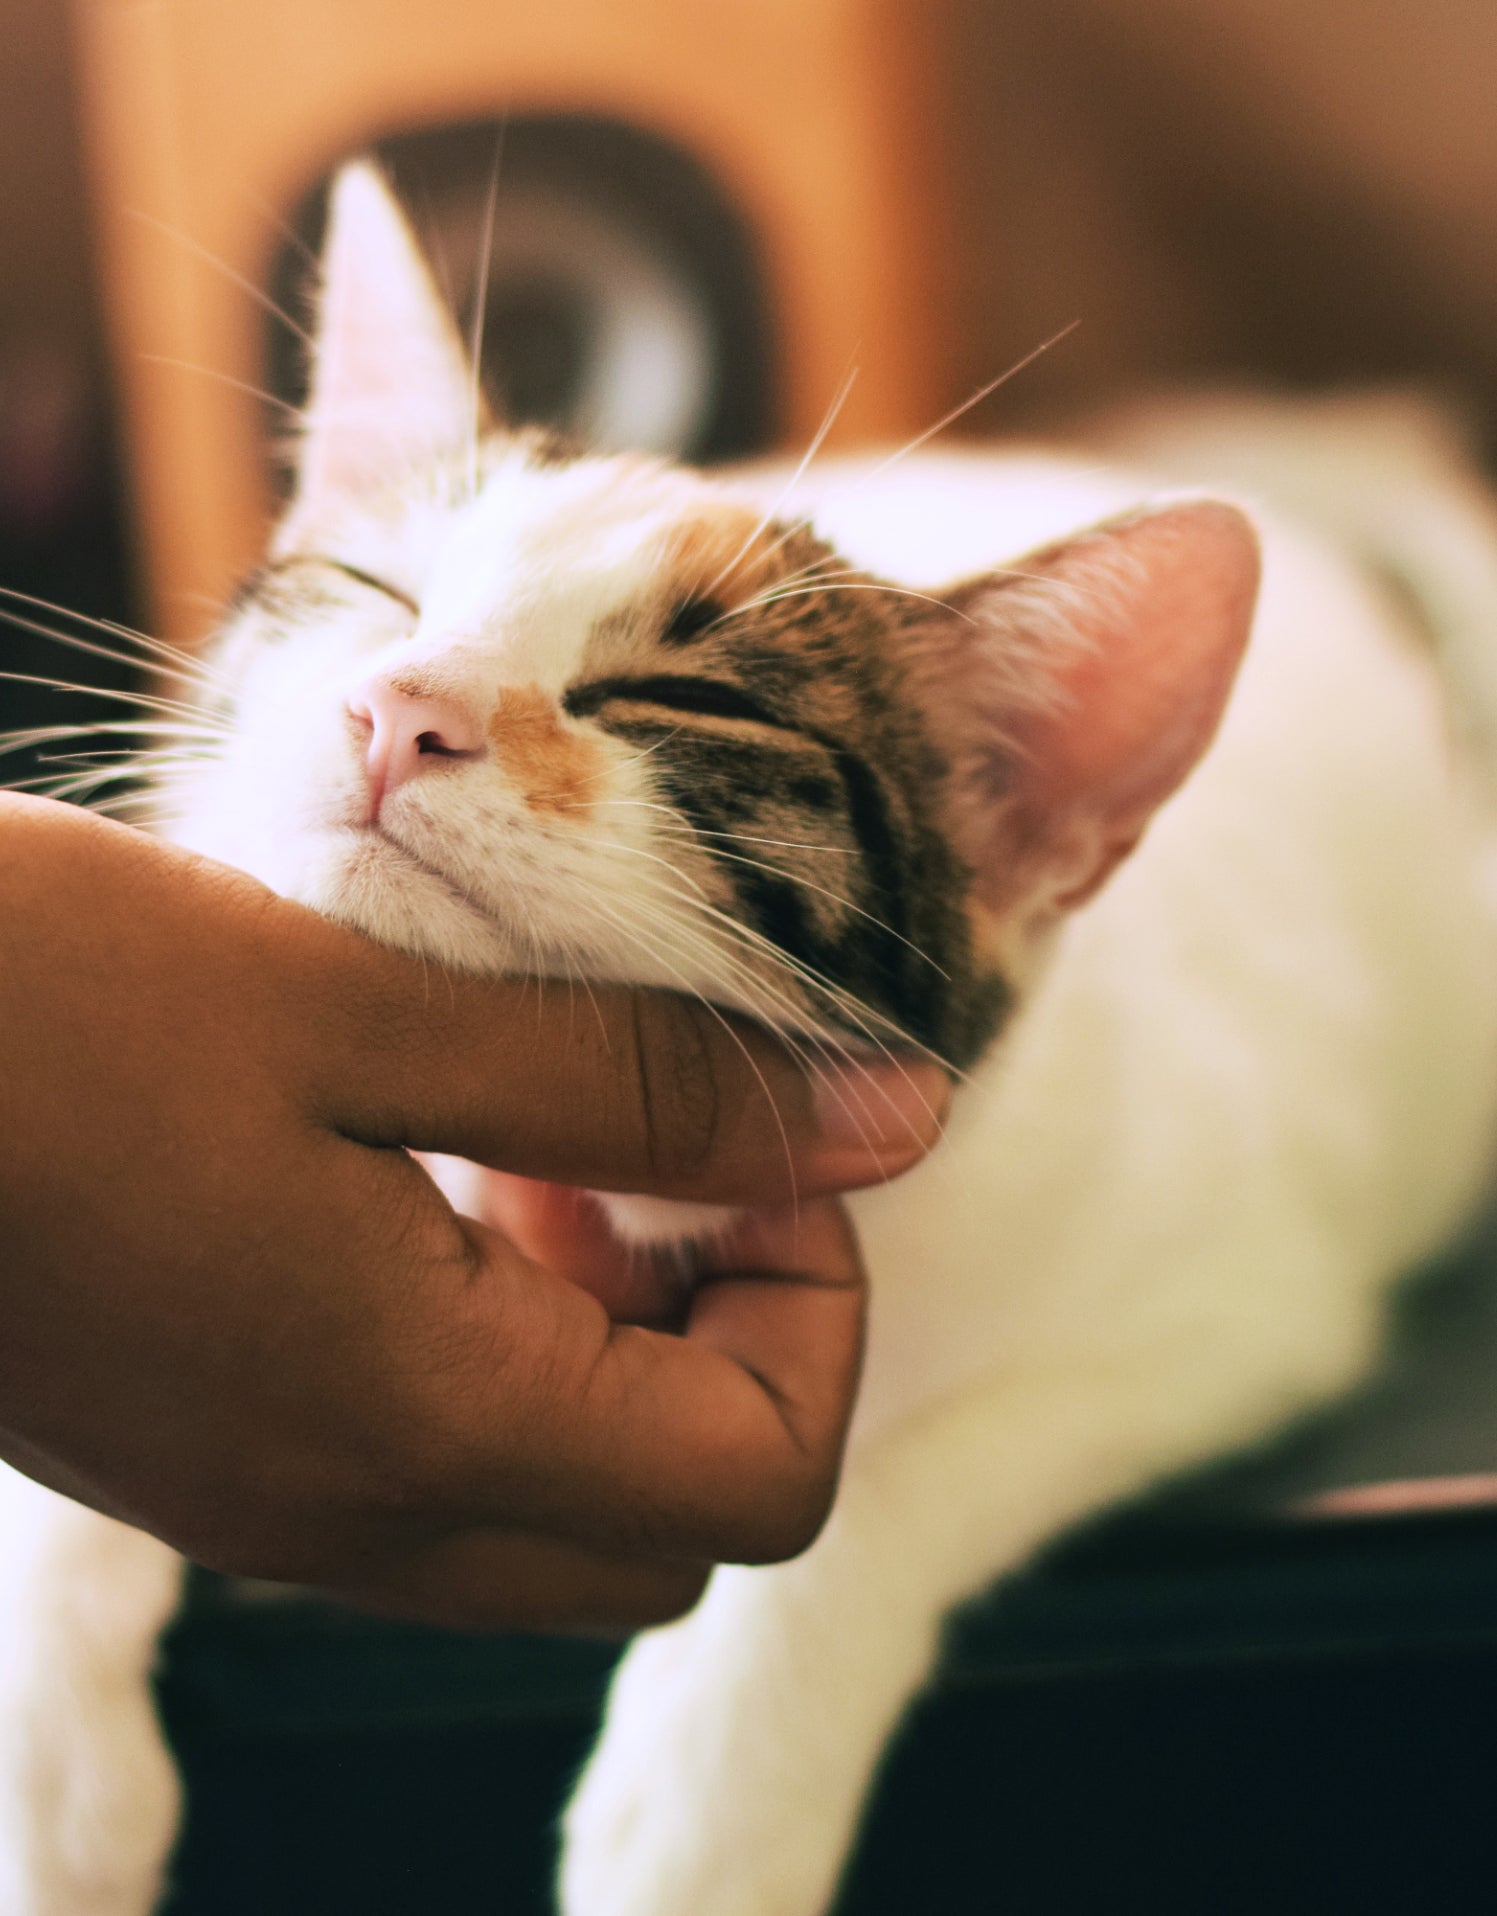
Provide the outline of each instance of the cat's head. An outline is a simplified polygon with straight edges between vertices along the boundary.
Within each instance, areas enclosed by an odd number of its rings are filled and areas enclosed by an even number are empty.
[[[996,1027],[1026,953],[1063,912],[1094,892],[1211,741],[1245,640],[1256,580],[1254,535],[1232,508],[1196,501],[1112,522],[933,598],[849,569],[806,523],[760,514],[711,478],[633,456],[580,456],[538,434],[492,431],[459,340],[398,210],[371,168],[343,173],[333,194],[316,359],[293,499],[261,570],[228,620],[215,664],[224,688],[222,748],[179,785],[179,838],[384,941],[464,968],[647,982],[695,991],[779,1025],[858,1044],[906,1035],[957,1065],[969,1064]]]

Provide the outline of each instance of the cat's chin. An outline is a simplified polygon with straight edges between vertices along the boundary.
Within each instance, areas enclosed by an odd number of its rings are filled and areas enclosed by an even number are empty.
[[[740,1209],[676,1201],[647,1196],[592,1192],[592,1196],[607,1221],[609,1229],[622,1244],[643,1249],[668,1249],[717,1240],[731,1230],[742,1214]],[[437,1154],[417,1154],[421,1162],[457,1211],[505,1230],[512,1220],[508,1214],[496,1215],[490,1198],[496,1174],[466,1160]],[[522,1181],[509,1177],[500,1179],[511,1186]]]
[[[743,1213],[737,1208],[699,1204],[652,1197],[594,1193],[614,1232],[624,1243],[659,1248],[709,1242],[726,1236]]]
[[[408,851],[377,834],[349,831],[335,834],[327,855],[287,894],[325,915],[395,949],[479,974],[496,975],[512,970],[518,960],[515,945],[499,922],[459,895],[447,880]]]

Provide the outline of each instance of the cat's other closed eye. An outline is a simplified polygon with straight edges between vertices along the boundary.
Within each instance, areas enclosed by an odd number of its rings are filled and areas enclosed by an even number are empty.
[[[304,567],[325,567],[336,571],[353,581],[396,602],[418,619],[421,609],[415,598],[398,586],[378,577],[361,567],[327,554],[317,553],[294,553],[277,561],[266,569],[267,576]]]
[[[783,731],[797,731],[801,728],[729,682],[690,675],[649,675],[636,677],[624,676],[599,679],[570,688],[563,698],[563,706],[570,716],[581,718],[593,716],[616,701],[638,703],[701,716],[745,721]]]

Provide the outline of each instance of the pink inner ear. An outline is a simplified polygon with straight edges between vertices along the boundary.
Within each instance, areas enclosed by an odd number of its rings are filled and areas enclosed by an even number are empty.
[[[1027,902],[1061,908],[1088,898],[1139,838],[1156,808],[1177,789],[1203,754],[1217,730],[1249,634],[1259,574],[1257,537],[1243,513],[1222,503],[1185,502],[1098,527],[1025,560],[1022,580],[998,575],[962,587],[952,603],[980,628],[963,643],[945,639],[945,735],[953,750],[953,827],[977,874],[979,897],[996,911]]]
[[[332,190],[323,260],[323,288],[312,380],[300,457],[297,517],[339,508],[434,458],[461,452],[487,422],[453,322],[435,289],[426,262],[399,206],[374,166],[359,161],[342,169]]]

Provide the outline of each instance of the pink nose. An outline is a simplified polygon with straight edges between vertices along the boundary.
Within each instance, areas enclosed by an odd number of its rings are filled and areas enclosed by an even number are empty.
[[[365,756],[369,785],[370,820],[376,820],[384,798],[417,775],[447,761],[476,758],[483,750],[482,730],[473,714],[459,701],[451,697],[416,696],[378,678],[368,682],[348,700],[348,710],[360,726],[369,728]]]

